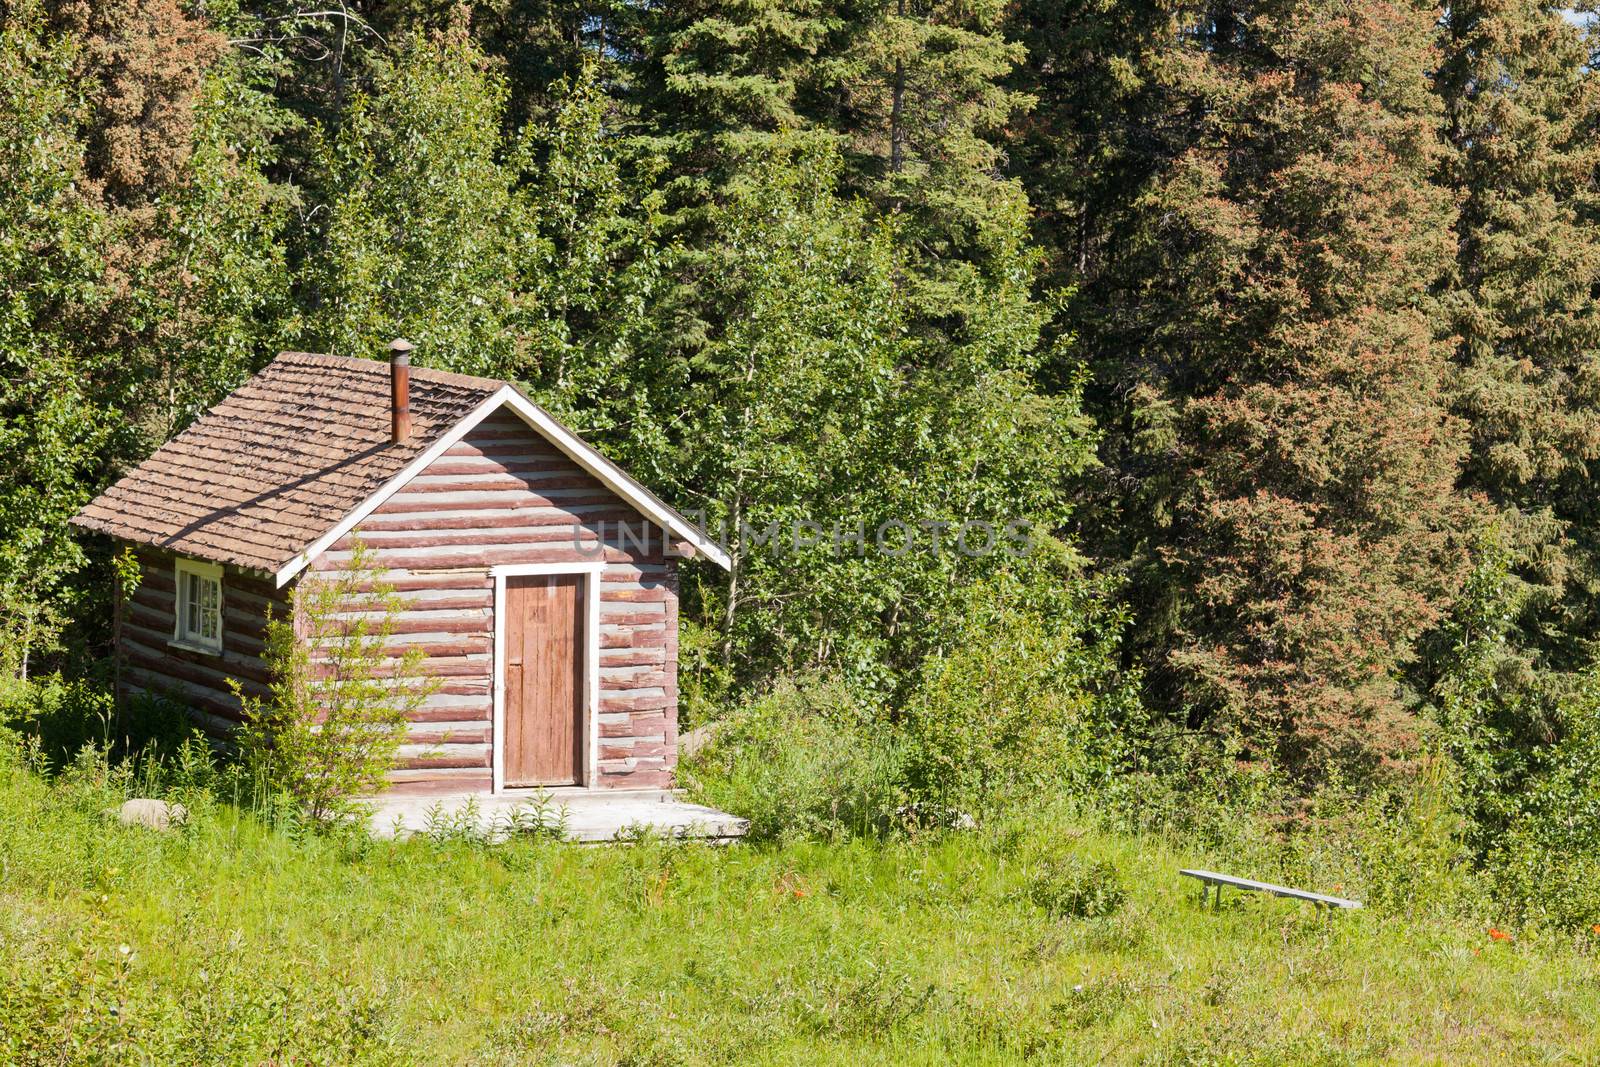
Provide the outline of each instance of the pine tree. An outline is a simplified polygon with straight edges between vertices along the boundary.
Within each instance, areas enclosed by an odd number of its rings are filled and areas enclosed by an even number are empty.
[[[865,198],[879,217],[896,217],[896,231],[909,251],[903,280],[918,310],[916,329],[956,338],[974,311],[972,278],[1003,286],[1016,236],[1014,222],[1027,203],[1020,186],[1000,173],[1003,128],[1029,101],[1002,83],[1022,51],[1004,39],[1001,3],[956,4],[925,0],[874,0],[865,4],[830,0],[758,0],[737,4],[709,3],[670,7],[648,21],[632,112],[645,130],[640,147],[667,160],[669,199],[691,250],[708,244],[707,212],[731,199],[771,145],[806,143],[808,150],[843,152],[842,190]],[[715,326],[721,311],[709,306],[689,318],[701,324],[687,333],[690,343]]]
[[[1450,204],[1430,180],[1439,163],[1439,111],[1425,75],[1435,61],[1429,13],[1408,5],[1375,0],[1360,5],[1263,3],[1186,6],[1125,56],[1127,84],[1145,87],[1122,97],[1121,173],[1147,176],[1098,204],[1096,251],[1075,306],[1086,350],[1097,359],[1098,398],[1108,431],[1098,504],[1083,525],[1106,558],[1125,559],[1142,626],[1134,650],[1152,660],[1150,697],[1171,714],[1243,737],[1253,751],[1309,776],[1336,762],[1366,767],[1405,750],[1412,726],[1398,683],[1419,634],[1438,620],[1463,578],[1474,508],[1454,489],[1464,430],[1447,410],[1448,348],[1434,339],[1429,291],[1450,255]]]
[[[1515,558],[1512,600],[1519,619],[1498,669],[1502,692],[1562,685],[1558,676],[1590,665],[1600,624],[1594,604],[1600,589],[1600,513],[1591,476],[1600,457],[1600,135],[1600,75],[1591,63],[1583,32],[1565,19],[1561,5],[1515,0],[1469,0],[1449,5],[1441,26],[1441,58],[1435,78],[1450,148],[1441,174],[1459,203],[1458,241],[1445,326],[1457,339],[1453,405],[1472,430],[1464,484],[1487,495],[1497,509]]]
[[[990,270],[1012,244],[1008,224],[1027,203],[1021,186],[1001,175],[1002,138],[1013,118],[1024,113],[1033,100],[1005,83],[1024,55],[1022,46],[1004,37],[1005,4],[997,0],[953,3],[946,0],[887,0],[866,6],[850,23],[848,45],[824,61],[820,76],[835,107],[817,117],[845,144],[848,188],[863,192],[885,214],[897,214],[906,240],[919,250],[912,265],[918,276],[917,299],[930,316],[963,315],[961,272]]]

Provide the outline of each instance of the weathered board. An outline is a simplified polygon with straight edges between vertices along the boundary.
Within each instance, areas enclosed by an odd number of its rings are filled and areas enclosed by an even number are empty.
[[[582,779],[582,710],[584,655],[584,576],[578,573],[508,577],[503,604],[505,615],[504,783],[508,788],[576,784]]]
[[[675,558],[667,557],[663,540],[633,509],[511,413],[488,417],[314,562],[306,575],[329,577],[347,565],[357,536],[405,602],[392,641],[397,656],[410,646],[424,650],[427,669],[442,685],[414,717],[403,769],[391,776],[395,790],[407,793],[488,791],[492,781],[494,585],[491,568],[511,564],[604,562],[599,578],[599,640],[596,779],[591,785],[661,788],[671,785],[676,740],[678,595]]]
[[[222,585],[223,629],[221,654],[199,652],[173,645],[176,603],[175,557],[170,553],[143,548],[136,553],[141,578],[123,603],[120,626],[118,681],[123,695],[144,693],[169,697],[193,710],[198,725],[212,735],[223,736],[241,720],[242,709],[228,682],[235,678],[247,693],[264,695],[268,678],[262,659],[268,608],[281,618],[288,614],[287,593],[276,589],[265,577],[225,567]]]

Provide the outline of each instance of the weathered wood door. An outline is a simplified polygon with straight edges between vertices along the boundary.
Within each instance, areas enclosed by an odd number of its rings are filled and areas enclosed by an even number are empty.
[[[505,663],[503,782],[506,787],[573,784],[581,780],[584,655],[584,576],[579,574],[507,576],[504,595]]]

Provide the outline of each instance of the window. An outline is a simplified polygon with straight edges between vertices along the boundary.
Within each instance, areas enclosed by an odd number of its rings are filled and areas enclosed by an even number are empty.
[[[174,644],[200,651],[220,652],[222,648],[222,569],[219,565],[180,559],[175,564],[176,598]]]

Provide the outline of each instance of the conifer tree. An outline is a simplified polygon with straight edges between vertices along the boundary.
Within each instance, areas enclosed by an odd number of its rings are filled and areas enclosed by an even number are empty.
[[[1008,223],[1027,201],[1020,186],[1001,175],[1002,139],[1011,120],[1027,111],[1033,100],[1007,85],[1008,76],[1024,55],[1023,47],[1004,36],[1005,4],[996,0],[957,3],[946,0],[888,0],[867,6],[851,23],[849,45],[824,61],[822,75],[836,108],[818,117],[845,143],[848,186],[867,195],[883,213],[900,215],[904,239],[919,251],[911,265],[920,282],[916,296],[930,316],[962,314],[960,274],[969,269],[987,270],[1003,259],[1011,241]]]
[[[774,143],[843,152],[842,189],[866,198],[880,217],[896,216],[897,232],[909,252],[904,280],[918,310],[915,329],[955,337],[976,309],[968,300],[974,276],[1000,286],[1016,236],[1013,224],[1027,202],[1019,185],[1000,174],[1001,140],[1007,122],[1027,106],[1027,98],[1002,84],[1022,50],[1004,39],[1001,3],[956,4],[933,0],[876,0],[864,4],[831,0],[760,0],[741,4],[701,3],[668,7],[647,20],[634,109],[644,150],[666,159],[669,197],[691,250],[705,245],[707,210],[730,199]],[[688,335],[691,344],[720,318],[716,308],[703,308]]]
[[[1141,627],[1134,648],[1151,661],[1150,696],[1173,715],[1224,730],[1300,774],[1314,775],[1334,761],[1366,767],[1405,750],[1411,730],[1398,679],[1420,633],[1439,619],[1462,579],[1475,509],[1454,489],[1464,430],[1447,410],[1448,347],[1434,339],[1429,290],[1450,256],[1450,203],[1430,180],[1439,164],[1439,108],[1425,76],[1436,60],[1429,14],[1410,5],[1375,0],[1360,5],[1267,3],[1185,5],[1126,52],[1119,140],[1123,174],[1142,176],[1098,204],[1098,248],[1076,305],[1108,432],[1098,505],[1083,525],[1104,557],[1126,560]]]
[[[1456,338],[1453,404],[1472,432],[1464,485],[1486,494],[1498,510],[1514,560],[1512,602],[1518,618],[1498,668],[1498,689],[1509,694],[1562,685],[1558,676],[1590,665],[1600,621],[1594,605],[1600,590],[1600,513],[1591,476],[1600,457],[1600,146],[1600,81],[1581,30],[1564,17],[1563,5],[1525,0],[1468,0],[1448,6],[1441,27],[1441,57],[1434,83],[1443,103],[1448,144],[1441,175],[1459,204],[1458,237],[1443,328]]]

